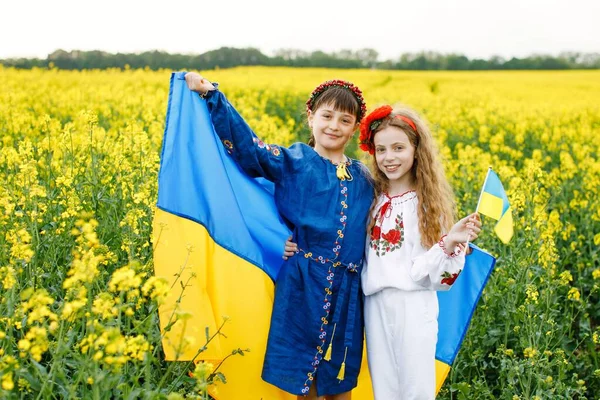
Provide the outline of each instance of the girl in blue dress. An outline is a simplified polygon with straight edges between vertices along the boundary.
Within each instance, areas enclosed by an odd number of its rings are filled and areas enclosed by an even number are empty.
[[[374,194],[369,172],[364,165],[344,155],[345,146],[355,133],[366,110],[361,91],[351,83],[339,80],[327,81],[314,90],[307,102],[307,116],[312,135],[309,144],[295,143],[288,148],[263,143],[253,132],[217,87],[196,73],[187,73],[186,80],[189,88],[205,98],[214,128],[226,149],[246,173],[253,177],[263,177],[275,183],[275,199],[279,212],[291,226],[298,251],[281,269],[276,281],[274,304],[262,375],[264,380],[292,394],[315,399],[324,396],[337,400],[349,399],[351,390],[356,387],[363,349],[363,308],[360,281],[368,213]]]

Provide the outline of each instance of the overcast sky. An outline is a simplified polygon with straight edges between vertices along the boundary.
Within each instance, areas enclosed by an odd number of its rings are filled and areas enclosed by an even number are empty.
[[[345,49],[371,48],[378,51],[380,60],[394,58],[406,52],[432,51],[464,54],[470,58],[488,58],[493,55],[522,57],[534,54],[558,55],[562,51],[600,52],[600,0],[456,0],[452,1],[432,0],[346,0],[295,1],[291,0],[174,0],[170,1],[110,0],[0,0],[0,58],[21,57],[45,57],[56,49],[71,50],[102,50],[110,52],[138,52],[157,49],[173,53],[198,54],[224,46],[235,47],[255,47],[270,55],[277,49],[291,48],[309,51],[318,50],[329,52]]]

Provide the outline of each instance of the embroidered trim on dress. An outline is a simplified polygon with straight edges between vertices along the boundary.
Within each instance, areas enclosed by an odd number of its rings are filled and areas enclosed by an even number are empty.
[[[439,246],[447,257],[449,258],[453,258],[459,256],[464,251],[465,247],[464,243],[459,243],[450,253],[446,248],[445,243],[445,239],[447,236],[445,233],[440,239],[438,243]]]
[[[325,313],[321,320],[319,338],[321,345],[317,346],[315,354],[311,363],[313,370],[307,373],[307,378],[301,391],[304,394],[308,393],[318,367],[322,359],[327,336],[326,327],[329,323],[328,319],[330,312],[333,281],[335,275],[333,270],[343,264],[336,260],[341,249],[341,242],[344,236],[347,218],[345,211],[348,207],[347,201],[348,195],[348,190],[344,180],[340,180],[340,193],[344,196],[340,203],[341,207],[339,220],[343,227],[337,231],[338,235],[335,240],[335,245],[332,249],[334,257],[330,259],[326,257],[320,256],[314,257],[312,252],[307,252],[299,248],[299,252],[303,253],[304,257],[320,263],[329,265],[326,279],[327,281],[324,290],[325,295],[323,308]],[[350,263],[345,267],[351,272],[357,272],[358,268],[356,264]]]

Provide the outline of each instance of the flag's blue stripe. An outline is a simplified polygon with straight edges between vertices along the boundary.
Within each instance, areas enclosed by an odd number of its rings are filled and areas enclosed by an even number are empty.
[[[488,173],[488,177],[485,183],[484,191],[497,197],[501,199],[504,192],[503,187],[497,175],[494,171],[490,170]]]
[[[451,289],[446,292],[438,292],[439,310],[438,322],[439,326],[439,332],[435,358],[449,365],[453,363],[466,333],[473,313],[483,290],[495,265],[495,258],[474,245],[470,244],[473,251],[466,258],[465,267]]]
[[[496,197],[501,199],[503,203],[502,214],[504,214],[509,207],[509,201],[505,191],[501,182],[499,178],[495,172],[490,170],[484,189],[484,191]]]
[[[157,206],[165,211],[202,224],[216,243],[264,270],[274,280],[281,266],[284,242],[290,231],[277,212],[273,195],[273,184],[263,179],[251,179],[244,173],[227,153],[214,132],[205,102],[187,88],[183,73],[173,73],[171,79],[167,114],[159,175],[159,189]]]

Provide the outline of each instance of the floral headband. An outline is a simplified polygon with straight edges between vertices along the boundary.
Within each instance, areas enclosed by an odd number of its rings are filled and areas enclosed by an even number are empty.
[[[360,126],[359,147],[364,151],[374,155],[373,133],[381,124],[384,120],[392,114],[393,108],[389,105],[385,105],[376,109],[364,118]],[[414,122],[410,119],[402,115],[394,115],[392,118],[400,119],[407,123],[415,132],[418,137],[418,131]]]
[[[330,80],[321,84],[315,88],[308,99],[306,103],[307,111],[313,111],[314,103],[319,96],[328,89],[334,86],[342,87],[352,92],[354,96],[355,96],[360,108],[359,112],[357,116],[357,121],[361,121],[366,113],[366,104],[363,97],[362,92],[359,88],[350,82],[342,80]]]

